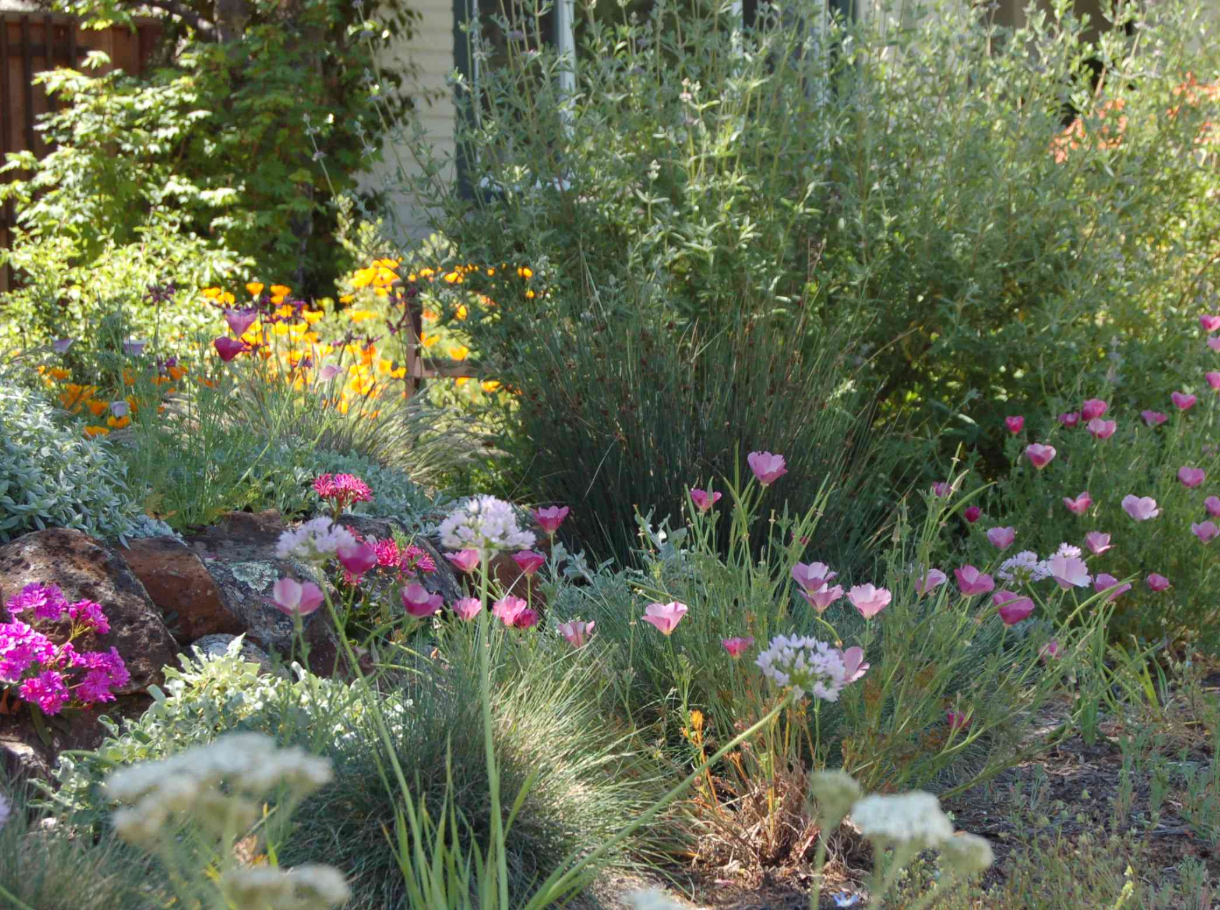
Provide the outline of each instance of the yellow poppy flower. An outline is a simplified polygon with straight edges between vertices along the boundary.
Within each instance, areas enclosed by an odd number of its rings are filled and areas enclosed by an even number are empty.
[[[525,292],[525,297],[528,299],[534,299],[536,296],[535,292],[532,289]]]
[[[457,345],[449,348],[449,353],[452,359],[459,361],[465,360],[469,353],[469,349],[463,345]]]
[[[460,304],[455,311],[455,318],[460,321],[465,321],[468,316],[468,310],[465,304]]]
[[[124,415],[123,417],[119,418],[112,416],[107,419],[107,424],[110,428],[119,429],[124,428],[130,425],[131,421],[129,416]]]
[[[494,276],[496,271],[494,267],[488,267],[485,273],[489,276]]]
[[[231,305],[235,303],[235,296],[230,292],[225,291],[221,293],[215,298],[217,303],[227,306]]]
[[[308,325],[312,325],[322,320],[325,314],[323,310],[315,310],[303,309],[301,315],[304,320]]]
[[[179,366],[176,365],[168,367],[168,371],[171,377],[175,380],[179,380],[186,374],[186,370]]]
[[[49,370],[50,375],[55,379],[60,380],[66,380],[70,375],[69,371],[60,367],[54,367]]]
[[[436,344],[439,338],[436,334],[423,333],[421,337],[421,344],[425,347],[431,347]]]
[[[251,282],[246,284],[246,289],[251,296],[256,297],[260,295],[264,287],[264,284],[260,282]]]
[[[200,294],[206,298],[214,300],[220,296],[222,292],[222,289],[218,287],[209,287],[201,290]]]
[[[533,274],[532,270],[526,266],[522,266],[517,269],[518,276],[527,279],[532,278]]]
[[[461,387],[469,381],[469,377],[455,377],[455,386]]]
[[[452,271],[443,275],[443,280],[447,283],[453,284],[463,282],[463,277],[458,271]]]
[[[432,268],[426,267],[420,269],[418,273],[420,278],[429,278],[436,273]]]
[[[97,417],[104,413],[109,409],[109,405],[105,402],[95,400],[88,403],[88,407],[93,416]]]
[[[487,393],[493,393],[499,390],[501,386],[501,382],[494,380],[484,380],[480,385],[482,390]]]
[[[275,296],[287,296],[291,291],[289,287],[277,284],[270,287],[270,293]]]
[[[427,322],[434,322],[437,318],[437,314],[435,311],[428,309],[424,309],[421,314],[423,320]]]

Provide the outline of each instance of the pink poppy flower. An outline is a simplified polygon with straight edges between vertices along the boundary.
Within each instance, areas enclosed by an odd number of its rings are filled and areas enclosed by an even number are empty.
[[[842,587],[837,584],[833,587],[823,584],[820,588],[814,591],[807,591],[802,588],[798,588],[798,592],[810,605],[820,615],[833,603],[843,596],[844,592]]]
[[[533,517],[548,535],[554,535],[571,511],[568,507],[552,507],[536,509],[533,513]]]
[[[1206,342],[1207,346],[1214,352],[1220,352],[1220,336],[1215,336],[1213,337],[1209,337]]]
[[[1182,466],[1176,474],[1180,482],[1188,488],[1193,488],[1202,484],[1206,480],[1206,475],[1204,469]]]
[[[540,620],[540,615],[538,611],[530,608],[526,608],[517,613],[511,624],[513,628],[524,629],[532,628],[538,624]]]
[[[1171,398],[1174,404],[1179,410],[1184,411],[1189,410],[1197,401],[1197,396],[1176,391],[1171,394]]]
[[[240,341],[230,338],[227,336],[217,337],[213,342],[213,345],[218,354],[225,363],[230,362],[240,354],[250,349],[248,345]]]
[[[1138,497],[1129,493],[1121,502],[1122,507],[1134,520],[1144,521],[1156,518],[1160,513],[1156,500],[1151,497]]]
[[[654,603],[648,605],[642,619],[653,625],[666,636],[670,635],[688,611],[688,607],[680,602],[671,602],[666,604]]]
[[[1147,585],[1153,592],[1161,592],[1169,588],[1171,584],[1167,578],[1157,573],[1151,573],[1146,580]]]
[[[951,487],[949,483],[945,482],[938,482],[933,484],[931,489],[934,496],[938,498],[947,498],[951,493]]]
[[[443,598],[439,595],[430,594],[422,585],[415,583],[404,587],[401,593],[401,600],[404,608],[408,615],[418,618],[422,618],[433,615],[440,610],[443,605]]]
[[[513,626],[520,614],[528,608],[528,604],[524,599],[511,595],[507,595],[493,603],[491,613],[506,626]]]
[[[1039,653],[1044,662],[1049,662],[1049,660],[1060,658],[1061,647],[1057,639],[1051,639],[1040,649]]]
[[[962,712],[951,709],[946,711],[947,720],[950,730],[958,730],[967,728],[971,722],[971,718]]]
[[[595,621],[587,622],[576,620],[558,625],[558,629],[565,639],[575,648],[582,648],[587,642],[595,627]]]
[[[813,562],[808,564],[797,563],[791,570],[791,577],[804,589],[810,592],[818,590],[838,575],[827,566],[819,562]]]
[[[1085,536],[1085,543],[1087,548],[1095,555],[1099,555],[1105,552],[1111,548],[1111,535],[1105,533],[1094,531],[1090,531]]]
[[[235,309],[229,308],[224,311],[224,319],[233,333],[238,339],[243,335],[258,318],[258,312],[253,309]]]
[[[999,590],[993,596],[993,602],[1003,623],[1008,626],[1014,625],[1029,617],[1035,609],[1035,605],[1032,599],[1006,590]]]
[[[972,524],[978,521],[981,516],[981,509],[977,506],[969,506],[964,510],[963,515],[965,521]]]
[[[865,619],[870,619],[887,607],[891,600],[891,592],[884,588],[878,588],[871,584],[864,584],[851,587],[847,593],[849,600]]]
[[[1210,495],[1204,501],[1204,505],[1209,515],[1213,517],[1220,517],[1220,496]]]
[[[527,577],[531,577],[536,573],[539,568],[546,564],[546,558],[543,554],[530,550],[525,550],[514,554],[512,558],[522,573]]]
[[[1220,532],[1216,524],[1212,521],[1208,520],[1201,523],[1191,523],[1191,530],[1201,542],[1205,544],[1215,539]]]
[[[1116,430],[1116,421],[1107,421],[1097,418],[1093,418],[1087,423],[1086,428],[1090,434],[1099,440],[1104,440],[1110,438]]]
[[[1089,399],[1082,405],[1081,414],[1083,420],[1087,422],[1102,416],[1108,409],[1108,403],[1103,400],[1097,399]]]
[[[1214,390],[1220,391],[1220,371],[1210,371],[1205,374],[1205,379],[1210,387]]]
[[[722,639],[722,645],[726,651],[732,658],[736,659],[746,652],[749,648],[753,646],[755,639],[752,637],[738,637],[736,638]]]
[[[965,565],[955,570],[955,575],[961,592],[964,596],[969,597],[988,592],[994,590],[994,581],[991,576],[980,572],[977,568],[971,565]]]
[[[1048,560],[1047,567],[1052,577],[1061,589],[1067,590],[1073,587],[1083,587],[1089,584],[1091,578],[1088,572],[1085,562],[1078,557],[1072,557],[1061,555],[1057,555]]]
[[[722,497],[722,493],[716,492],[710,494],[706,491],[694,487],[690,492],[691,499],[699,510],[701,512],[708,512]]]
[[[1164,423],[1168,420],[1168,415],[1154,410],[1142,410],[1141,416],[1149,427],[1154,427]]]
[[[930,568],[923,577],[918,579],[915,583],[915,589],[917,594],[921,597],[948,581],[945,573],[935,568]]]
[[[1079,424],[1081,417],[1080,412],[1066,412],[1058,415],[1057,420],[1066,428],[1074,428]]]
[[[1212,314],[1204,314],[1199,317],[1199,322],[1204,331],[1210,333],[1217,332],[1220,328],[1220,315]]]
[[[461,619],[468,622],[473,620],[482,610],[482,603],[478,598],[470,597],[458,599],[452,606],[454,613]]]
[[[1023,429],[1025,420],[1023,416],[1009,416],[1005,418],[1005,424],[1009,432],[1015,435],[1020,433]]]
[[[747,457],[747,462],[761,485],[765,487],[772,483],[787,472],[784,456],[762,451],[764,452],[751,452]]]
[[[281,578],[272,587],[272,600],[281,611],[289,615],[296,614],[303,616],[315,612],[324,601],[324,595],[320,588],[312,582],[300,583],[290,578]]]
[[[1122,594],[1132,589],[1132,585],[1130,583],[1119,585],[1118,581],[1114,576],[1104,573],[1099,573],[1093,581],[1095,591],[1100,592],[1111,591],[1110,595],[1108,599],[1113,602]]]
[[[998,549],[1003,551],[1011,547],[1015,540],[1015,528],[1011,527],[997,527],[989,529],[986,533],[986,536],[989,542]]]
[[[463,573],[471,573],[480,563],[480,556],[478,551],[473,549],[465,549],[460,551],[444,554],[446,559],[459,571]]]
[[[1039,470],[1043,469],[1056,455],[1056,449],[1051,446],[1034,443],[1026,447],[1025,454],[1034,467]]]
[[[871,665],[863,662],[864,654],[863,649],[857,646],[853,646],[844,650],[838,650],[845,668],[844,684],[849,684],[861,678]]]
[[[318,378],[319,382],[328,382],[343,373],[342,367],[332,364],[326,364],[319,369]]]
[[[1087,490],[1078,495],[1075,499],[1064,497],[1063,502],[1066,508],[1073,513],[1079,515],[1084,514],[1091,506],[1093,502]]]
[[[341,543],[337,548],[337,554],[340,564],[353,576],[360,576],[377,566],[378,562],[378,554],[374,547],[363,541],[355,541],[351,543]]]

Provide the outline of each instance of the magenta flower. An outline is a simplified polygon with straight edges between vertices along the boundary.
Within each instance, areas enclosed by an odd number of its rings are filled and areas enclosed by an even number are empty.
[[[671,634],[687,612],[689,607],[679,602],[671,602],[666,604],[654,603],[648,605],[642,618],[646,622],[653,625],[667,637]]]
[[[1206,480],[1206,475],[1204,469],[1182,466],[1176,474],[1180,482],[1188,488],[1193,488],[1202,484]]]
[[[543,554],[530,550],[523,550],[513,555],[513,559],[523,574],[527,577],[532,577],[537,571],[541,567],[546,564],[546,558]]]
[[[1132,585],[1130,583],[1119,585],[1118,581],[1114,576],[1104,573],[1099,573],[1093,581],[1095,591],[1100,592],[1111,591],[1109,598],[1110,601],[1114,601],[1122,594],[1132,589]]]
[[[272,591],[272,600],[281,611],[289,615],[297,614],[303,616],[315,612],[324,601],[324,595],[320,588],[312,582],[300,583],[290,578],[281,578],[274,585]]]
[[[1067,590],[1073,587],[1083,587],[1089,584],[1091,578],[1088,572],[1085,562],[1078,557],[1056,555],[1048,560],[1047,567],[1052,577],[1061,589]]]
[[[356,541],[352,543],[341,543],[337,548],[337,557],[342,566],[354,577],[358,578],[378,565],[378,553],[374,547],[363,541]]]
[[[1099,440],[1104,440],[1110,438],[1116,430],[1116,421],[1106,421],[1099,418],[1094,418],[1087,423],[1086,428],[1090,434]]]
[[[1043,469],[1056,455],[1056,449],[1051,446],[1034,443],[1026,447],[1025,454],[1034,467],[1039,470]]]
[[[1087,422],[1100,417],[1108,410],[1108,403],[1099,399],[1089,399],[1082,405],[1081,414],[1083,420]]]
[[[965,565],[955,570],[955,574],[962,596],[970,597],[992,591],[995,587],[993,578],[989,575],[982,573],[975,567],[971,565]]]
[[[700,512],[707,512],[722,498],[722,494],[718,491],[710,494],[704,490],[696,488],[692,488],[690,492],[691,499]]]
[[[89,600],[81,600],[67,606],[67,612],[74,625],[101,635],[107,634],[110,630],[110,624],[100,604]]]
[[[77,687],[74,694],[80,701],[89,704],[115,701],[114,691],[130,683],[130,674],[116,648],[111,647],[108,653],[98,652],[87,652],[79,656],[81,665],[86,669],[85,677]]]
[[[755,639],[752,637],[735,637],[737,638],[722,639],[722,645],[726,651],[732,658],[737,659],[741,657],[749,648],[753,646]]]
[[[465,549],[460,551],[452,553],[446,553],[445,558],[459,571],[463,573],[471,573],[480,563],[479,551],[474,549]]]
[[[1204,501],[1204,505],[1209,515],[1213,517],[1220,517],[1220,497],[1211,494]]]
[[[45,670],[37,675],[26,679],[18,689],[21,699],[36,706],[44,714],[49,716],[58,714],[69,699],[69,691],[61,673],[51,670]]]
[[[230,329],[238,339],[243,335],[258,318],[258,312],[253,309],[237,309],[227,308],[224,312],[224,318]]]
[[[213,342],[213,346],[222,360],[227,363],[231,361],[240,354],[249,350],[249,345],[226,336],[216,338]]]
[[[1199,322],[1204,331],[1210,333],[1217,332],[1220,328],[1220,315],[1212,314],[1204,314],[1199,317]]]
[[[844,595],[843,587],[837,585],[833,587],[824,584],[814,591],[807,591],[802,588],[798,588],[798,592],[810,605],[820,615],[833,603]]]
[[[1012,626],[1029,617],[1035,609],[1035,605],[1032,599],[1006,590],[999,590],[993,596],[993,602],[1003,623],[1007,626]]]
[[[831,580],[836,577],[837,573],[830,570],[828,566],[819,562],[813,562],[809,564],[797,563],[791,570],[791,576],[805,591],[810,592],[818,590],[825,586]]]
[[[848,599],[865,619],[871,619],[889,605],[892,596],[890,591],[884,588],[876,588],[871,583],[851,587],[847,593]]]
[[[762,451],[764,452],[751,452],[747,457],[747,462],[761,485],[765,487],[772,483],[787,472],[784,456]]]
[[[934,496],[938,498],[948,498],[952,492],[950,484],[944,481],[935,483],[934,483],[931,489]]]
[[[986,533],[986,536],[989,542],[998,549],[1003,551],[1011,547],[1015,540],[1015,528],[1011,527],[997,527],[989,529]]]
[[[843,662],[845,671],[843,681],[844,685],[849,684],[863,677],[871,665],[863,662],[864,652],[858,645],[838,651]]]
[[[963,712],[950,709],[946,711],[947,720],[950,730],[966,729],[971,724],[971,718]]]
[[[1085,543],[1087,548],[1095,555],[1099,555],[1105,552],[1111,548],[1111,535],[1105,533],[1094,531],[1090,531],[1085,536]]]
[[[1025,420],[1023,416],[1009,416],[1005,418],[1005,424],[1009,432],[1015,435],[1020,433],[1024,426]]]
[[[921,597],[925,595],[946,582],[947,578],[945,573],[935,568],[930,568],[922,578],[917,579],[915,586],[916,593]]]
[[[587,643],[595,627],[595,621],[586,622],[575,620],[557,625],[558,629],[571,646],[579,649]]]
[[[1191,530],[1202,543],[1206,544],[1215,539],[1220,532],[1216,524],[1212,521],[1208,520],[1201,523],[1191,523]]]
[[[1197,401],[1197,396],[1176,391],[1171,394],[1171,398],[1175,406],[1181,411],[1189,410]]]
[[[1167,578],[1157,573],[1151,573],[1146,580],[1147,585],[1153,592],[1161,592],[1169,588],[1171,584]]]
[[[570,510],[567,506],[561,507],[552,506],[550,507],[536,509],[533,513],[534,518],[547,534],[553,536],[566,518],[570,514]]]
[[[473,620],[482,610],[482,603],[478,598],[470,597],[458,599],[452,606],[454,613],[461,619],[468,622]]]
[[[1213,351],[1220,353],[1220,336],[1215,336],[1213,337],[1209,337],[1206,342],[1208,347]]]
[[[1061,653],[1061,647],[1057,639],[1052,639],[1040,648],[1039,654],[1044,662],[1049,662],[1050,660],[1059,658]]]
[[[1164,423],[1168,420],[1168,415],[1154,410],[1142,410],[1141,415],[1145,422],[1150,427],[1154,427]]]
[[[324,473],[315,479],[312,486],[315,492],[320,498],[331,502],[336,510],[341,511],[358,503],[371,501],[372,491],[368,484],[354,475]]]
[[[540,620],[540,616],[539,612],[531,608],[526,608],[517,613],[514,618],[512,624],[512,628],[525,629],[532,628],[538,624]]]
[[[1057,420],[1066,428],[1074,428],[1079,424],[1081,417],[1080,412],[1065,412],[1057,416]]]
[[[9,599],[6,605],[8,611],[13,617],[31,609],[35,618],[58,622],[68,609],[68,605],[60,589],[53,585],[46,586],[39,583],[26,584],[20,592]]]
[[[443,607],[443,598],[439,595],[430,593],[421,584],[413,583],[404,587],[401,592],[401,601],[407,614],[416,618],[425,618],[438,612]]]
[[[1160,513],[1156,500],[1151,497],[1138,497],[1129,493],[1121,502],[1122,507],[1134,520],[1144,521],[1156,518]]]
[[[981,509],[977,506],[972,505],[966,508],[963,513],[963,517],[965,521],[972,524],[978,521],[981,516]]]
[[[1068,497],[1064,497],[1063,502],[1066,508],[1073,513],[1079,515],[1084,514],[1091,506],[1093,502],[1088,491],[1083,491],[1074,499]]]
[[[1220,391],[1220,371],[1210,371],[1205,374],[1205,379],[1209,386],[1214,390]]]

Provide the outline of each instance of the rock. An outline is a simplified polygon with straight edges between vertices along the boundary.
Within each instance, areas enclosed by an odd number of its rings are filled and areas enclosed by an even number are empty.
[[[183,542],[172,536],[132,540],[122,554],[129,567],[141,582],[152,601],[162,612],[168,626],[179,644],[195,641],[203,637],[227,634],[232,637],[244,631],[240,621],[224,603],[217,585],[197,554]]]
[[[230,646],[239,636],[230,634],[208,634],[191,643],[190,648],[192,652],[197,651],[206,657],[213,658],[226,656]],[[243,639],[240,649],[240,655],[246,662],[257,663],[261,672],[270,672],[274,669],[270,656],[261,648],[249,641]]]
[[[0,758],[3,762],[3,771],[10,782],[49,778],[60,753],[69,750],[88,750],[98,748],[108,732],[97,720],[104,715],[120,723],[122,718],[137,718],[152,702],[150,697],[143,695],[122,696],[113,702],[46,718],[44,722],[49,741],[45,743],[38,733],[28,709],[23,708],[15,715],[0,719]]]
[[[151,685],[163,683],[162,667],[173,663],[178,648],[161,615],[141,583],[118,553],[83,533],[73,529],[49,529],[24,535],[0,548],[0,604],[5,603],[29,583],[57,585],[69,602],[87,598],[101,604],[110,622],[110,632],[104,635],[89,634],[76,640],[76,648],[83,651],[117,649],[132,676],[128,685],[114,691],[119,695],[143,692]],[[55,627],[39,628],[58,643]],[[12,620],[4,610],[5,621]],[[66,636],[66,628],[57,634]]]

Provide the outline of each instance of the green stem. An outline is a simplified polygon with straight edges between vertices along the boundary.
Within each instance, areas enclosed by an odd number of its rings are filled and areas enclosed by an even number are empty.
[[[480,661],[480,692],[484,725],[484,734],[489,790],[491,821],[491,842],[488,847],[489,855],[494,854],[498,871],[499,907],[503,910],[508,909],[508,879],[500,796],[500,784],[494,746],[494,729],[491,703],[490,678],[490,624],[488,598],[489,552],[480,548],[481,571],[480,588],[481,609],[479,615],[478,649]]]
[[[914,904],[909,907],[908,910],[924,910],[924,908],[931,906],[935,899],[948,896],[954,890],[964,883],[965,879],[955,874],[947,887],[941,888],[939,882],[935,885]]]
[[[17,898],[1,885],[0,887],[0,895],[13,906],[17,910],[33,910],[35,909]]]

